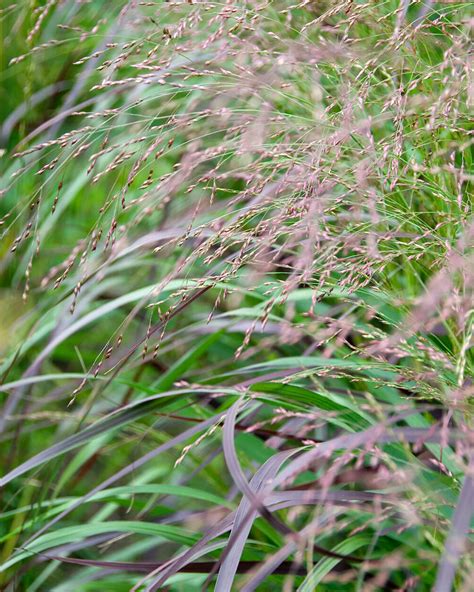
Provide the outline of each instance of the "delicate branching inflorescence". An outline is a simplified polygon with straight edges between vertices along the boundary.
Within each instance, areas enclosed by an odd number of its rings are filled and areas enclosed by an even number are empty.
[[[156,590],[468,590],[472,565],[468,552],[474,494],[472,456],[474,225],[472,214],[472,4],[451,2],[263,0],[118,2],[52,0],[14,5],[0,12],[5,41],[4,81],[13,79],[13,92],[5,96],[0,139],[5,172],[0,189],[1,272],[0,315],[2,398],[2,561],[0,585],[6,590]]]

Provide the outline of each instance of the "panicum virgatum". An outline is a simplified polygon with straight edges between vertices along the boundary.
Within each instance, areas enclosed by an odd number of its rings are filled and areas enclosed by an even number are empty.
[[[3,40],[0,143],[3,168],[0,203],[1,260],[0,321],[2,488],[0,589],[61,592],[185,590],[469,591],[474,487],[472,403],[474,298],[473,139],[472,2],[294,0],[161,1],[45,0],[12,4],[0,10]]]

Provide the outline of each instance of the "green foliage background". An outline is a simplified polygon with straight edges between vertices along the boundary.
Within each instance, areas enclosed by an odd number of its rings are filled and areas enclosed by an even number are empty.
[[[472,3],[468,2],[170,2],[23,1],[1,6],[0,162],[2,166],[0,213],[0,295],[1,509],[1,589],[26,591],[167,590],[470,590],[473,481],[472,451],[474,231],[472,215]],[[182,566],[177,559],[205,539],[209,545]]]

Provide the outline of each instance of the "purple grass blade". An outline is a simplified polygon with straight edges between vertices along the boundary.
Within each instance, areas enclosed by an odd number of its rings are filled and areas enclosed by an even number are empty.
[[[237,571],[242,553],[254,521],[258,514],[252,507],[248,499],[244,496],[237,511],[236,516],[230,537],[226,548],[224,552],[224,558],[219,572],[215,589],[216,592],[223,592],[230,591]],[[269,480],[273,478],[276,474],[285,460],[295,453],[293,449],[275,455],[268,460],[258,471],[250,482],[250,487],[255,493],[259,493],[265,486]]]
[[[248,582],[241,588],[241,592],[253,592],[270,574],[275,573],[278,568],[286,559],[290,555],[297,549],[298,543],[295,538],[290,538],[278,551],[261,564]],[[322,526],[328,519],[337,515],[340,511],[333,511],[327,513],[323,516],[319,516],[303,529],[301,533],[301,537],[313,537],[315,531],[318,526]]]
[[[378,503],[394,503],[387,495],[383,494],[361,491],[348,491],[344,490],[338,491],[324,490],[326,491],[310,490],[285,490],[271,493],[266,499],[266,502],[272,511],[274,505],[289,502],[293,505],[312,505],[325,503],[330,503],[336,505],[344,505],[358,504],[366,502],[372,502],[376,499]]]
[[[372,501],[376,498],[378,502],[394,503],[387,500],[388,496],[366,492],[338,491],[321,492],[317,491],[288,491],[271,493],[265,500],[270,511],[301,505],[310,505],[329,501],[335,505],[340,505],[344,506],[367,501]],[[233,512],[205,533],[201,539],[193,546],[172,560],[154,569],[160,575],[147,587],[147,592],[153,592],[160,589],[168,579],[177,573],[184,571],[184,567],[197,558],[205,553],[207,549],[206,545],[211,541],[232,528],[233,533],[239,532],[234,526],[237,512]],[[250,481],[251,487],[255,486],[258,478],[263,486],[267,480],[263,472],[264,464]],[[245,526],[249,515],[252,511],[251,507],[245,497],[238,509],[245,503],[246,513],[242,522]],[[277,459],[278,455],[274,455],[266,464],[271,461],[281,463],[281,459]],[[223,554],[227,555],[227,549],[232,547],[230,540]],[[214,567],[219,565],[218,561]]]
[[[151,582],[147,588],[147,592],[153,592],[158,589],[171,577],[182,570],[183,566],[194,560],[196,556],[209,542],[232,528],[235,533],[234,526],[237,514],[246,498],[241,503],[237,512],[233,512],[205,533],[201,539],[194,545],[169,563],[166,569],[161,570],[158,578]],[[276,455],[267,461],[256,473],[250,483],[252,488],[258,489],[262,487],[268,478],[269,474],[275,474],[281,464],[291,453],[287,453]],[[247,516],[252,507],[247,503],[245,510],[245,516]],[[241,522],[243,511],[240,511],[240,518]]]
[[[159,568],[148,574],[148,578],[158,575],[146,588],[146,592],[153,592],[160,589],[165,582],[171,577],[180,571],[197,557],[207,552],[207,546],[209,542],[231,529],[235,519],[235,512],[232,512],[205,533],[200,540],[191,547]]]
[[[452,588],[457,566],[466,546],[466,540],[470,527],[471,520],[474,513],[474,455],[473,453],[469,466],[454,514],[450,530],[445,545],[444,551],[438,569],[436,581],[433,592],[449,592]]]
[[[77,508],[87,500],[97,493],[109,487],[125,476],[137,470],[137,469],[162,453],[184,442],[193,436],[216,424],[224,416],[225,412],[222,412],[192,427],[164,443],[128,465],[95,487],[50,521],[24,543],[26,546]]]
[[[236,485],[242,493],[249,501],[253,509],[255,510],[280,532],[285,535],[294,534],[292,530],[282,523],[269,512],[262,501],[262,496],[256,495],[249,485],[238,460],[235,447],[235,427],[238,410],[241,402],[237,401],[230,409],[226,415],[223,433],[223,446],[224,454],[229,471]]]
[[[154,403],[173,394],[189,393],[197,393],[198,391],[192,391],[188,390],[170,391],[148,397],[114,411],[90,426],[70,436],[35,455],[9,472],[0,479],[0,487],[2,487],[17,477],[40,465],[61,455],[85,443],[89,440],[103,433],[108,430],[127,424],[141,417],[151,410]]]
[[[114,571],[147,572],[151,569],[156,569],[165,564],[146,562],[102,561],[98,560],[70,558],[59,556],[49,555],[45,557],[46,560],[57,561],[74,565],[93,567],[102,567]],[[185,566],[180,570],[184,573],[207,573],[212,570],[216,563],[215,561],[200,561],[198,562],[193,562]],[[243,573],[247,572],[259,564],[257,561],[242,561],[239,566],[239,573]],[[293,562],[283,562],[275,572],[282,574],[292,573]]]

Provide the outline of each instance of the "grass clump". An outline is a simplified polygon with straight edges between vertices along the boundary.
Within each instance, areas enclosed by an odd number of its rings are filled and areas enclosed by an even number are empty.
[[[0,307],[2,436],[0,589],[34,591],[155,590],[436,590],[468,590],[472,572],[473,424],[474,222],[472,216],[472,71],[469,60],[472,22],[470,2],[243,2],[91,2],[14,3],[0,12],[5,41],[2,62],[2,179],[0,209],[2,243]]]

